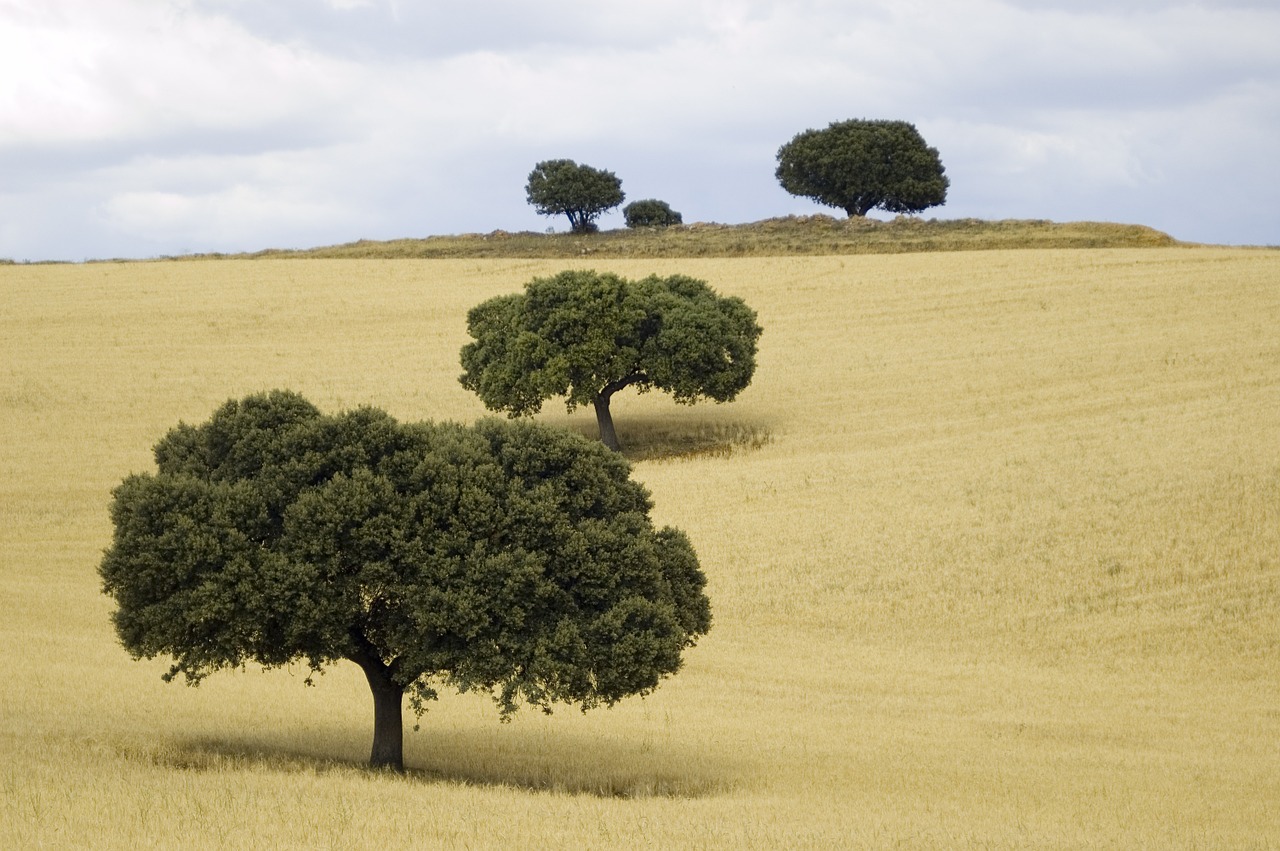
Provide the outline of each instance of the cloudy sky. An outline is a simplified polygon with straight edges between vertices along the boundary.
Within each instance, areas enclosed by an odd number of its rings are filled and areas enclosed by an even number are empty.
[[[542,159],[567,158],[616,172],[629,199],[661,198],[687,221],[746,222],[780,215],[833,212],[784,193],[774,178],[776,150],[798,132],[854,117],[910,120],[940,153],[951,183],[947,204],[925,216],[1117,221],[1147,224],[1186,240],[1233,244],[1280,244],[1280,4],[1274,0],[655,0],[474,0],[0,0],[0,258],[72,260],[296,247],[435,234],[565,228],[568,220],[540,217],[525,201],[528,172]],[[622,227],[615,211],[600,226]]]

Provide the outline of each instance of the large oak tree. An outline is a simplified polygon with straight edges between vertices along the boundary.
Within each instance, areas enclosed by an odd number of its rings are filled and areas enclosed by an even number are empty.
[[[313,671],[345,659],[362,668],[374,698],[373,766],[403,768],[402,705],[406,694],[417,712],[444,686],[492,692],[504,719],[523,701],[547,710],[560,701],[585,709],[650,691],[681,666],[681,653],[710,628],[710,611],[697,558],[683,532],[651,525],[649,495],[630,475],[629,463],[590,440],[537,424],[489,419],[470,427],[452,424],[403,424],[372,407],[326,416],[297,394],[278,391],[226,403],[205,424],[176,426],[155,448],[157,472],[132,475],[115,489],[111,512],[115,536],[99,567],[105,590],[118,605],[112,619],[124,647],[137,658],[173,657],[166,681],[181,675],[192,685],[216,670],[256,663],[270,667],[302,662]]]

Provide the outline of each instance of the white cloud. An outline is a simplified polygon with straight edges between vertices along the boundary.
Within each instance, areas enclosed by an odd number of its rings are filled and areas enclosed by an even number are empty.
[[[142,3],[135,0],[100,0],[83,4],[56,0],[48,4],[25,3],[0,31],[8,69],[27,68],[28,73],[8,74],[0,101],[0,145],[100,142],[115,139],[147,140],[207,130],[222,134],[239,129],[249,129],[294,117],[308,121],[350,96],[361,83],[360,69],[342,61],[258,39],[226,18],[198,14],[177,3]]]

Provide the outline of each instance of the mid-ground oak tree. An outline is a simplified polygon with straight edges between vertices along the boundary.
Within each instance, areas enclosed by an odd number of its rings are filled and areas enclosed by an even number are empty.
[[[580,436],[529,422],[486,419],[471,427],[453,424],[403,424],[372,407],[326,416],[297,394],[277,391],[226,403],[202,426],[178,425],[155,446],[156,472],[132,475],[115,489],[111,512],[115,535],[99,567],[104,589],[116,602],[113,622],[124,647],[136,658],[173,657],[166,681],[181,675],[193,686],[214,671],[255,663],[271,667],[302,663],[313,673],[342,659],[362,668],[375,702],[371,765],[403,769],[402,706],[406,695],[418,715],[443,686],[492,692],[504,720],[523,702],[549,710],[559,702],[590,708],[650,691],[681,666],[681,654],[710,628],[710,609],[698,560],[683,532],[650,523],[651,501],[623,458]]]
[[[791,194],[809,198],[820,204],[844,210],[851,217],[861,217],[876,208],[895,213],[913,213],[945,203],[949,181],[936,149],[928,146],[914,126],[906,121],[877,120],[851,120],[833,123],[823,130],[808,129],[778,149],[776,176],[783,188]]]
[[[470,309],[467,328],[474,339],[461,349],[462,385],[477,393],[486,406],[514,417],[536,413],[547,398],[564,395],[568,411],[589,403],[595,408],[601,441],[612,450],[620,449],[609,406],[614,393],[631,386],[643,393],[654,388],[670,393],[677,402],[691,404],[701,399],[729,402],[748,385],[754,373],[757,342],[762,330],[753,311],[740,298],[719,296],[703,281],[680,275],[631,281],[609,273],[570,270],[528,282],[525,292],[495,297]]]
[[[596,229],[594,222],[601,214],[621,204],[625,198],[620,181],[614,173],[564,159],[539,162],[529,175],[526,191],[528,202],[543,216],[567,215],[573,233],[589,233]]]

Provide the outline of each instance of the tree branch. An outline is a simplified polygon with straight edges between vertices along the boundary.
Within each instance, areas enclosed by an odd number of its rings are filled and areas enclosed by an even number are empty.
[[[394,680],[399,668],[399,659],[394,659],[389,663],[384,662],[378,650],[367,638],[359,628],[353,626],[348,631],[354,648],[347,658],[365,670],[372,670],[380,672],[389,679]]]
[[[648,377],[643,371],[637,370],[624,377],[605,385],[597,395],[597,398],[602,398],[607,399],[617,392],[631,385],[648,381]]]

